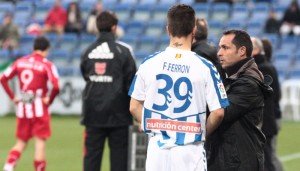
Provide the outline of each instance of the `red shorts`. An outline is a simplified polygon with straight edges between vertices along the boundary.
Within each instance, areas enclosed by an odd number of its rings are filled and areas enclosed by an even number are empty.
[[[36,137],[40,138],[45,139],[49,138],[51,135],[50,116],[48,117],[41,117],[29,119],[25,118],[17,118],[17,122],[16,137],[24,141],[28,141],[30,139],[35,136]]]

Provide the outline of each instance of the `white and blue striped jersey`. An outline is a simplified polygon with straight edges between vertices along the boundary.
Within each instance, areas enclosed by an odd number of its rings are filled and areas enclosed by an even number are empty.
[[[130,88],[129,95],[133,98],[140,101],[144,101],[143,119],[141,125],[143,130],[147,133],[151,133],[152,135],[161,137],[157,144],[162,148],[167,148],[178,145],[182,145],[205,140],[206,126],[205,127],[206,117],[206,104],[211,111],[221,108],[225,108],[229,105],[224,87],[219,74],[217,70],[211,62],[199,56],[195,53],[190,51],[176,49],[168,46],[165,51],[159,52],[144,59],[137,72]]]

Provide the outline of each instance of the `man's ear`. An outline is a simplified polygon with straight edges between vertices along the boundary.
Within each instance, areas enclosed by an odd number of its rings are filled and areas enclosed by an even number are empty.
[[[117,25],[113,25],[111,29],[113,33],[116,33],[117,27]]]
[[[238,52],[240,57],[246,56],[246,48],[247,47],[243,46],[239,48]]]

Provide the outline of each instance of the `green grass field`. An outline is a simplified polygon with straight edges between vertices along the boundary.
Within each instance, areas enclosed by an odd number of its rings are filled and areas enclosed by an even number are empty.
[[[52,119],[52,136],[47,143],[47,163],[48,161],[47,171],[81,171],[82,169],[83,132],[85,128],[79,124],[79,117],[71,116],[64,117],[58,116],[54,116]],[[300,131],[300,123],[288,122],[283,122],[282,129],[279,135],[278,150],[279,156],[284,160],[283,164],[286,171],[300,171],[300,135],[298,131]],[[14,133],[15,129],[15,118],[12,116],[7,116],[5,117],[0,117],[0,171],[4,163],[10,148],[11,148],[15,141]],[[33,171],[33,159],[34,147],[32,142],[30,142],[28,147],[22,156],[15,171]],[[107,147],[104,154],[104,159],[102,167],[102,171],[109,171],[109,155]]]

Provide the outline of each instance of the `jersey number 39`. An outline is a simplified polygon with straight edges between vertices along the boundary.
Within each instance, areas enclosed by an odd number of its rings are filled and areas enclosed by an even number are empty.
[[[169,75],[163,74],[159,74],[156,76],[156,80],[164,80],[166,83],[165,87],[158,89],[158,94],[160,94],[164,96],[165,100],[163,104],[161,105],[156,104],[154,103],[152,107],[155,110],[160,111],[164,111],[168,109],[169,108],[169,104],[172,102],[172,98],[169,92],[173,90],[176,99],[181,101],[185,101],[182,106],[178,107],[174,107],[173,113],[181,113],[185,111],[190,105],[191,103],[190,99],[192,98],[191,94],[193,90],[193,88],[190,80],[186,77],[181,77],[174,81],[174,83],[173,84],[173,80]],[[187,90],[184,94],[180,94],[180,86],[183,84],[187,85],[186,86],[186,90]]]

